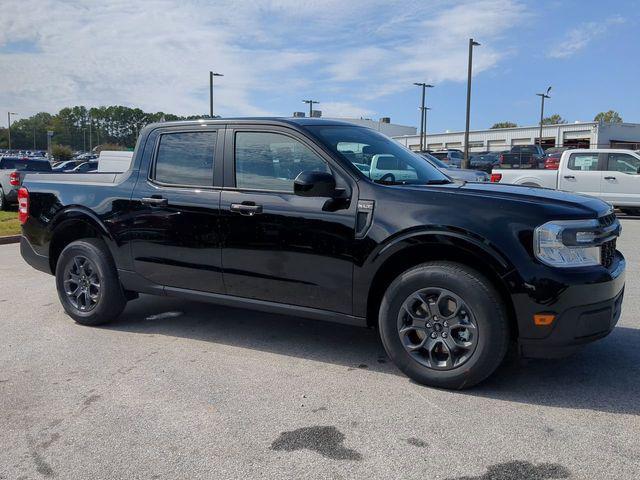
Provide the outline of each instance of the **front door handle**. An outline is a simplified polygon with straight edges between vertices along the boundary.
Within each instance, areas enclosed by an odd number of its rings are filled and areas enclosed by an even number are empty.
[[[154,196],[150,197],[145,197],[141,198],[141,203],[146,205],[157,206],[164,206],[168,205],[168,199],[158,196]]]
[[[262,205],[251,204],[243,203],[232,203],[230,206],[230,210],[233,212],[239,213],[243,215],[249,216],[253,216],[253,215],[262,213],[263,209]]]
[[[616,180],[616,177],[612,176],[607,176],[603,178],[606,180]]]
[[[562,178],[569,179],[575,179],[575,176],[571,175],[566,175]]]

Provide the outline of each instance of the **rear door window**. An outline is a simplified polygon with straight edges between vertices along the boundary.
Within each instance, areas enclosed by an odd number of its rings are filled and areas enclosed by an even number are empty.
[[[162,134],[157,152],[152,178],[157,182],[168,185],[187,186],[213,186],[213,171],[217,131],[204,131],[202,132],[175,132]]]
[[[598,171],[598,165],[599,155],[596,153],[575,153],[570,156],[568,164],[568,168],[572,170],[583,171]]]

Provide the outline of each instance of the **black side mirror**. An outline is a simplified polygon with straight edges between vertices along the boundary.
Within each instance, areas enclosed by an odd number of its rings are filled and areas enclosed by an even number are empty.
[[[294,194],[305,197],[327,197],[331,198],[335,196],[336,192],[336,181],[331,173],[315,171],[302,171],[296,178],[294,181]]]

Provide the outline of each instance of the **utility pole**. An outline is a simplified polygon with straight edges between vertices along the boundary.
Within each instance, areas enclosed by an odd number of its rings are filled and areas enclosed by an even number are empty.
[[[11,115],[17,115],[17,113],[13,112],[8,112],[8,149],[11,150]]]
[[[34,125],[33,130],[33,149],[35,153],[36,147],[36,128]]]
[[[421,104],[420,109],[421,113],[420,134],[420,151],[424,151],[424,141],[425,127],[426,129],[424,117],[425,102],[426,88],[433,88],[434,86],[426,83],[414,82],[414,85],[421,87],[422,91]]]
[[[86,147],[86,128],[83,128],[83,152],[87,152]]]
[[[92,118],[90,114],[89,116],[89,151],[93,150],[92,149]]]
[[[461,168],[465,169],[469,168],[469,139],[470,117],[471,92],[472,70],[472,66],[473,46],[480,46],[480,44],[471,38],[469,39],[468,68],[467,99],[466,100],[466,123],[464,141],[464,156]]]
[[[549,86],[545,93],[537,93],[536,95],[541,97],[541,112],[540,116],[539,135],[538,144],[542,149],[543,122],[544,118],[544,109],[545,99],[551,98],[549,94],[551,90],[552,86]]]
[[[311,118],[313,113],[313,106],[314,104],[318,104],[320,103],[319,101],[311,100],[303,100],[303,103],[309,104],[309,118]]]
[[[214,118],[214,77],[221,77],[225,75],[211,71],[210,72],[210,118]]]

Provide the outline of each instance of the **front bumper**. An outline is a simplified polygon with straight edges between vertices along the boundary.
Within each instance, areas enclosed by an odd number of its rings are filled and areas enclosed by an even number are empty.
[[[585,344],[603,338],[611,332],[620,318],[624,293],[626,263],[621,254],[617,252],[613,267],[596,279],[585,274],[583,281],[564,285],[552,301],[529,298],[527,302],[521,302],[517,308],[518,322],[520,333],[518,342],[521,355],[530,358],[560,358],[571,354]],[[534,313],[550,313],[556,315],[554,322],[547,326],[535,326],[533,320]]]

